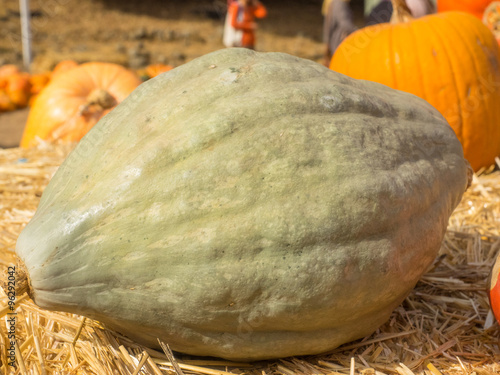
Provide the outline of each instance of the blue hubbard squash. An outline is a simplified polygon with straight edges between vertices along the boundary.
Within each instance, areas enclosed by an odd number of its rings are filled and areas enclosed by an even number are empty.
[[[375,83],[352,79],[307,60],[280,53],[258,53],[243,49],[226,49],[205,55],[141,85],[88,133],[60,167],[43,194],[38,210],[19,238],[16,250],[22,277],[34,302],[42,308],[85,314],[145,345],[158,346],[158,338],[180,352],[239,360],[251,360],[321,353],[370,334],[384,323],[435,259],[451,214],[466,189],[470,171],[459,141],[445,119],[423,99]]]

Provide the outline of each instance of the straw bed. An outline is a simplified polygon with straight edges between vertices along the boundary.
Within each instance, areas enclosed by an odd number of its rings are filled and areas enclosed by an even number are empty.
[[[475,177],[472,185],[453,215],[440,254],[432,267],[423,277],[409,297],[393,313],[389,321],[372,335],[362,340],[346,344],[330,353],[319,356],[286,359],[249,364],[190,357],[176,353],[174,359],[167,343],[163,343],[164,353],[146,348],[102,327],[99,323],[76,315],[46,311],[39,308],[25,295],[18,297],[15,331],[17,369],[8,365],[8,298],[0,291],[0,374],[128,375],[133,374],[249,374],[254,375],[287,374],[346,374],[377,375],[388,374],[403,375],[424,374],[428,375],[453,374],[485,375],[500,374],[500,330],[489,309],[486,287],[486,280],[500,246],[500,171]],[[14,250],[17,237],[34,213],[44,188],[72,146],[54,146],[42,144],[37,148],[28,150],[14,149],[0,150],[0,267],[3,273],[14,263]]]

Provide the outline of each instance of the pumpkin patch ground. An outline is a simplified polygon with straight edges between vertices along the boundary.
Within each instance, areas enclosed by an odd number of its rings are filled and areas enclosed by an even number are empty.
[[[28,116],[29,112],[29,108],[25,108],[14,111],[2,113],[0,115],[0,148],[7,148],[16,147],[19,145],[23,132]]]

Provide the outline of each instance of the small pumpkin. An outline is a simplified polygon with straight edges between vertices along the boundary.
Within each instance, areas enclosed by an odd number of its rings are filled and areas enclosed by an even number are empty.
[[[15,110],[15,109],[26,106],[28,103],[30,95],[30,89],[29,74],[27,73],[21,72],[17,66],[10,64],[0,66],[0,90],[2,90],[2,97],[0,100],[0,110],[5,111]]]
[[[311,61],[280,53],[261,53],[233,47],[205,55],[142,84],[83,138],[58,170],[44,192],[35,215],[22,232],[15,247],[19,260],[18,286],[26,286],[35,303],[43,308],[87,315],[143,344],[158,347],[158,337],[176,351],[242,360],[252,360],[326,352],[348,341],[369,335],[390,316],[433,261],[440,247],[450,215],[460,200],[470,175],[457,137],[441,115],[423,99],[371,82],[351,79]]]
[[[0,88],[0,112],[3,112],[12,111],[16,109],[16,105],[13,103],[11,99],[7,93],[4,89]]]
[[[8,64],[0,66],[0,81],[8,77],[16,74],[21,73],[21,72],[17,66],[12,64]]]
[[[484,12],[486,8],[493,0],[437,0],[437,8],[438,12],[453,11],[460,11],[469,13],[480,19],[482,19]]]
[[[30,75],[27,73],[23,73],[19,72],[6,78],[6,82],[5,91],[10,98],[12,102],[18,108],[27,107],[31,93],[30,92],[31,88]]]
[[[498,323],[500,323],[500,253],[499,253],[493,266],[491,272],[489,276],[488,285],[488,292],[490,304],[491,309]]]
[[[45,72],[43,73],[33,74],[29,77],[30,85],[31,83],[31,88],[30,92],[32,95],[36,95],[48,84],[51,79],[51,72]]]
[[[492,165],[500,154],[500,83],[500,49],[490,30],[477,18],[462,12],[446,12],[413,19],[410,14],[404,0],[392,0],[395,10],[391,23],[375,25],[357,31],[346,38],[336,51],[331,61],[330,68],[354,78],[375,81],[416,95],[426,100],[442,113],[455,131],[464,148],[465,156],[475,170]]]
[[[93,62],[80,65],[60,74],[56,75],[37,97],[33,102],[23,134],[20,145],[25,148],[32,146],[36,141],[36,137],[51,142],[61,141],[66,142],[73,142],[78,141],[96,124],[99,119],[105,115],[133,91],[141,82],[134,72],[116,64]]]

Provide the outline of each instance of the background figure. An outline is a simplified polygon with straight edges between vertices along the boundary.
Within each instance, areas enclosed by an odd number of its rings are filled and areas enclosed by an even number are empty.
[[[391,18],[393,9],[392,4],[390,0],[382,0],[378,5],[373,8],[366,20],[366,25],[373,25],[375,24],[389,22]],[[429,0],[407,0],[406,2],[411,12],[413,17],[418,18],[435,12],[435,7],[433,3]]]
[[[267,14],[267,9],[257,0],[238,0],[230,2],[226,22],[230,24],[225,27],[232,27],[235,31],[237,38],[231,46],[236,47],[241,47],[253,49],[255,48],[255,31],[257,27],[256,18],[264,18]],[[230,46],[226,43],[225,41],[225,46]]]
[[[325,58],[324,65],[328,67],[332,56],[335,51],[340,44],[346,37],[357,29],[353,22],[353,18],[351,9],[349,3],[350,0],[324,0],[323,7],[323,13],[325,17],[323,28],[323,40],[326,45]]]
[[[225,21],[223,35],[223,44],[227,47],[241,47],[242,31],[240,30],[236,30],[231,24],[231,15],[230,11],[231,9],[231,5],[238,2],[238,0],[227,0],[227,5]]]

